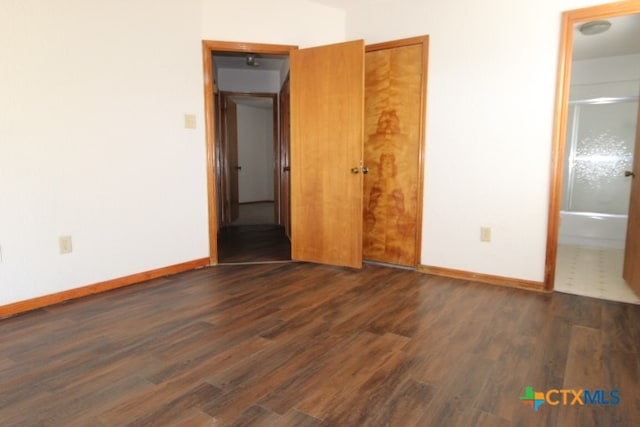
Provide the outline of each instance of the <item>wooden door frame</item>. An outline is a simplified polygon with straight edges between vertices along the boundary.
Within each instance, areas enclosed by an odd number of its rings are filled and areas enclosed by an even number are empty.
[[[218,226],[223,227],[233,222],[239,215],[239,171],[232,172],[231,160],[235,160],[236,166],[238,162],[238,139],[237,106],[235,102],[225,98],[220,91],[218,95],[219,102],[218,107],[220,111],[215,113],[219,120],[218,121],[219,127],[218,131],[219,137],[216,141],[215,151],[218,156],[217,166],[219,167],[217,176],[218,180],[217,188],[220,192],[216,200],[219,205],[218,212],[222,212],[222,216],[218,218]],[[234,172],[235,176],[231,177]]]
[[[381,50],[418,45],[422,45],[422,66],[421,89],[421,99],[419,115],[420,119],[418,137],[420,142],[418,156],[418,174],[419,182],[417,183],[416,220],[415,252],[414,267],[418,267],[421,263],[422,243],[423,212],[424,192],[424,184],[425,178],[424,174],[426,150],[426,117],[427,99],[429,39],[428,35],[414,37],[373,44],[365,46],[365,63],[366,61],[366,53]]]
[[[640,296],[640,287],[638,287],[638,279],[640,276],[640,267],[632,261],[640,256],[640,243],[637,239],[639,231],[639,223],[638,218],[640,214],[638,211],[638,205],[640,205],[639,183],[635,174],[640,170],[640,98],[638,98],[638,109],[636,117],[636,132],[634,144],[634,151],[633,162],[631,166],[631,178],[629,204],[627,220],[627,232],[625,238],[625,243],[623,267],[623,278],[627,284],[634,292]]]
[[[280,201],[278,223],[284,227],[286,236],[291,240],[291,233],[290,196],[291,192],[290,183],[290,111],[289,103],[290,97],[290,75],[287,74],[279,94],[279,121],[280,137],[278,141],[279,165],[278,173],[280,178],[278,182],[279,186]]]
[[[218,157],[215,152],[214,85],[213,52],[230,52],[284,55],[289,55],[292,50],[296,50],[298,46],[254,43],[202,40],[203,62],[203,71],[205,114],[205,123],[207,182],[208,212],[209,240],[209,262],[211,266],[218,263],[217,235],[218,231],[216,177],[219,172]]]
[[[274,164],[272,165],[274,174],[273,179],[274,183],[274,218],[277,223],[279,216],[279,196],[278,185],[280,177],[279,171],[280,167],[278,136],[279,113],[278,108],[278,93],[253,92],[220,91],[220,103],[222,107],[221,120],[221,126],[224,130],[225,124],[225,119],[227,115],[224,107],[230,98],[266,98],[271,99],[272,117],[272,124],[273,128],[272,137],[272,148],[274,156]],[[227,133],[223,131],[221,134],[220,148],[226,146]],[[230,172],[227,167],[222,167],[220,172],[223,176],[223,181],[228,178]],[[218,162],[219,167],[227,161],[225,157]],[[221,150],[216,150],[216,153],[221,153]],[[227,157],[223,153],[221,156]]]
[[[573,29],[575,24],[594,20],[612,18],[624,15],[640,13],[640,1],[632,0],[567,11],[562,14],[562,27],[558,67],[553,138],[549,205],[544,285],[545,290],[552,291],[554,286],[559,228],[559,219],[562,200],[565,146],[567,129],[573,48]]]

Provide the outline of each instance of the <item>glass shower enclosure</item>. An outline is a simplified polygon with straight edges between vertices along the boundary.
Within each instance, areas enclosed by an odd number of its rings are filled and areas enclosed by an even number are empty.
[[[621,97],[617,98],[597,98],[570,102],[566,143],[565,148],[562,207],[560,214],[561,221],[559,237],[561,243],[593,247],[624,248],[625,243],[631,181],[628,171],[632,169],[638,108],[638,97]]]
[[[638,101],[637,97],[625,98],[600,98],[593,100],[575,101],[570,104],[567,143],[565,151],[565,171],[562,210],[572,212],[626,215],[629,207],[629,195],[631,180],[624,173],[631,170],[634,151]]]

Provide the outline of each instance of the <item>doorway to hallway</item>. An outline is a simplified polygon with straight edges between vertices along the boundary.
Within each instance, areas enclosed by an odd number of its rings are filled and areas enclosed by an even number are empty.
[[[290,243],[283,230],[285,214],[282,210],[282,198],[288,195],[282,188],[283,174],[280,117],[279,93],[288,75],[288,52],[293,47],[223,42],[205,42],[205,69],[212,79],[205,84],[207,102],[209,178],[210,223],[211,263],[261,262],[290,260]]]

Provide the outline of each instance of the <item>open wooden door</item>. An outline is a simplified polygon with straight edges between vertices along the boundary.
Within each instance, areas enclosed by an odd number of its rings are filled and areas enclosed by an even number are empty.
[[[625,173],[632,179],[629,208],[623,272],[623,278],[632,289],[640,296],[640,104],[638,110],[638,116],[636,124],[635,146],[634,151],[633,170]]]
[[[291,172],[292,258],[298,260],[360,268],[362,264],[362,216],[363,182],[362,175],[364,100],[364,42],[360,40],[327,46],[291,51],[290,79],[291,91]]]

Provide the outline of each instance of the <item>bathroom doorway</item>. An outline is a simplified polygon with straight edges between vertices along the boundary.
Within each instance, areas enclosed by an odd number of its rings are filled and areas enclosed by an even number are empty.
[[[560,220],[555,286],[556,291],[624,302],[640,303],[640,297],[636,296],[623,279],[623,267],[628,218],[630,189],[638,111],[638,98],[633,96],[585,98],[575,95],[579,98],[570,101],[567,136],[565,146],[563,192]],[[625,92],[619,83],[599,84],[603,94],[615,94],[617,88]],[[585,88],[576,84],[571,94],[584,92]]]
[[[630,6],[623,10],[606,5],[566,12],[563,16],[562,58],[559,69],[558,106],[557,110],[547,254],[546,289],[624,302],[640,303],[640,299],[623,280],[623,265],[628,241],[635,245],[637,238],[627,236],[630,189],[638,186],[633,180],[633,161],[638,123],[638,95],[640,91],[640,10]]]

